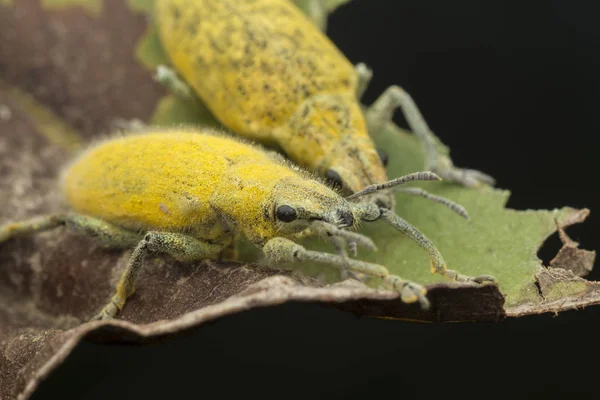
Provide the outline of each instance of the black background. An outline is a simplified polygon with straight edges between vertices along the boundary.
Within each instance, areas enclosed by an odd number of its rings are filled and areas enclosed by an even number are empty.
[[[426,398],[437,396],[528,398],[597,397],[597,372],[592,361],[599,358],[600,306],[554,315],[528,317],[496,324],[430,325],[362,318],[310,304],[290,304],[284,306],[253,311],[219,320],[188,334],[147,346],[105,346],[84,343],[40,388],[35,400],[60,395],[62,399],[255,397],[284,398]],[[599,3],[594,1],[408,0],[354,0],[331,17],[328,33],[353,63],[364,61],[376,71],[364,101],[369,104],[390,84],[402,85],[414,98],[434,131],[451,147],[455,164],[479,169],[497,177],[497,186],[513,191],[508,205],[516,209],[561,207],[566,205],[596,209],[600,202],[595,163],[599,147],[600,45]],[[567,232],[585,248],[594,250],[599,237],[600,221],[593,212],[586,223]],[[547,261],[559,245],[555,237],[541,255]],[[591,275],[592,280],[600,278],[600,269]],[[405,125],[398,114],[397,123]]]

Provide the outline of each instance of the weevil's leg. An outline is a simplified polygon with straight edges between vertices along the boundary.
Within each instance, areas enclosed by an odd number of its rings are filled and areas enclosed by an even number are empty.
[[[334,237],[337,237],[344,240],[344,245],[348,244],[348,247],[355,257],[356,253],[356,246],[359,245],[372,251],[377,251],[377,248],[374,242],[368,237],[361,234],[340,229],[333,225],[322,221],[314,221],[310,227],[299,233],[293,236],[296,239],[301,239],[316,236],[321,236],[327,239]]]
[[[357,233],[337,228],[335,225],[327,223],[323,221],[315,221],[310,225],[316,235],[317,234],[327,237],[339,237],[344,239],[350,243],[354,243],[372,251],[377,251],[377,248],[372,239],[367,236]],[[353,255],[356,256],[355,249],[349,249],[353,251]]]
[[[367,118],[369,130],[372,134],[377,134],[392,120],[394,112],[397,108],[401,109],[411,129],[421,142],[424,147],[426,156],[426,169],[430,169],[438,174],[444,179],[461,184],[468,187],[473,187],[485,184],[493,185],[496,181],[491,177],[479,171],[458,168],[454,166],[450,158],[448,149],[432,132],[412,98],[408,93],[398,86],[391,86],[370,106],[367,112]]]
[[[335,248],[336,254],[343,258],[343,259],[347,264],[349,259],[347,249],[347,245],[346,241],[342,238],[338,236],[325,236],[325,239]],[[359,279],[354,272],[348,271],[347,267],[340,267],[340,279],[343,280],[350,278]]]
[[[494,278],[488,275],[484,275],[475,277],[471,277],[460,274],[456,271],[448,269],[439,251],[427,237],[406,221],[391,211],[386,209],[380,209],[381,217],[397,229],[415,242],[428,253],[431,263],[431,269],[432,273],[437,273],[455,281],[468,281],[477,283],[494,282]]]
[[[441,204],[447,207],[451,210],[463,217],[469,219],[468,213],[466,209],[461,205],[441,196],[435,195],[424,190],[420,188],[401,188],[397,187],[399,188],[394,188],[394,191],[407,194],[416,196],[420,196],[424,198]]]
[[[422,309],[426,310],[431,306],[426,296],[427,291],[425,287],[414,282],[405,280],[395,275],[389,275],[383,279],[385,284],[401,294],[401,300],[405,303],[419,302]]]
[[[373,72],[366,64],[362,63],[358,63],[355,67],[356,72],[358,76],[358,82],[356,91],[356,95],[357,99],[361,99],[365,92],[368,87],[373,76]]]
[[[356,253],[356,242],[348,242],[343,238],[339,236],[325,236],[326,240],[335,248],[337,254],[343,258],[348,264],[350,259],[348,256],[347,247],[355,257]],[[366,275],[359,273],[350,271],[347,266],[340,268],[340,279],[345,280],[351,278],[363,282],[368,278]]]
[[[91,236],[100,242],[104,247],[111,248],[126,248],[136,244],[140,240],[140,235],[123,229],[98,219],[76,214],[68,213],[70,214],[55,214],[37,217],[28,220],[6,224],[0,227],[0,243],[15,237],[49,230],[62,225],[66,225],[71,230],[75,232]]]
[[[176,71],[164,65],[159,65],[156,69],[154,77],[157,81],[161,83],[171,90],[174,94],[183,99],[188,100],[195,99],[194,93],[192,89],[184,80],[180,78]]]
[[[52,229],[64,224],[66,218],[66,214],[52,214],[32,218],[27,220],[12,222],[0,226],[0,243],[7,241],[15,237],[31,234],[36,232],[40,232]]]
[[[114,318],[119,311],[124,307],[127,297],[131,296],[135,290],[135,282],[143,264],[144,258],[150,254],[167,254],[179,261],[189,262],[206,258],[212,259],[216,258],[223,249],[221,245],[207,243],[188,235],[177,233],[152,231],[147,233],[134,250],[116,288],[116,292],[109,302],[97,315],[92,318],[94,320],[109,319]]]
[[[386,268],[380,265],[353,259],[345,259],[339,255],[321,252],[307,250],[302,246],[288,239],[277,237],[270,240],[263,246],[263,250],[266,260],[269,264],[309,261],[326,264],[338,268],[346,268],[351,271],[365,274],[374,277],[383,278],[389,274]]]
[[[311,226],[293,237],[296,239],[301,239],[316,236],[322,237],[335,248],[336,253],[345,260],[348,260],[347,247],[355,257],[356,254],[357,241],[366,247],[376,250],[375,246],[371,239],[363,235],[358,234],[341,230],[331,224],[323,223],[320,225],[321,221],[315,221]],[[353,272],[341,267],[340,270],[340,276],[342,280],[348,279],[350,277],[362,281],[366,278],[364,275]]]
[[[349,259],[347,264],[337,255],[326,253],[310,251],[288,239],[277,237],[268,241],[263,248],[263,252],[269,264],[310,261],[326,264],[339,268],[348,268],[350,271],[362,273],[368,276],[383,279],[384,284],[399,292],[401,296],[402,301],[408,303],[419,302],[424,309],[430,305],[425,296],[426,292],[425,288],[418,284],[404,280],[399,277],[394,275],[390,275],[388,270],[383,266],[353,259]]]

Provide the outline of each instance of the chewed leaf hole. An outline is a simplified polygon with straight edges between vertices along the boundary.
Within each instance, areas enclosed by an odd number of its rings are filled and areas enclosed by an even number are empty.
[[[538,251],[537,256],[541,259],[544,266],[548,266],[550,262],[557,254],[563,245],[559,237],[558,231],[556,232],[546,239]]]

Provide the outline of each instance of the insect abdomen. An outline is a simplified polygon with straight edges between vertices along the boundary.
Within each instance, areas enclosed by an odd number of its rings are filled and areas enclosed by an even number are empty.
[[[238,133],[262,140],[270,139],[269,134],[275,127],[284,124],[304,99],[319,93],[353,93],[356,85],[356,75],[352,65],[323,33],[318,30],[289,0],[157,0],[157,17],[162,42],[175,67],[222,123]]]

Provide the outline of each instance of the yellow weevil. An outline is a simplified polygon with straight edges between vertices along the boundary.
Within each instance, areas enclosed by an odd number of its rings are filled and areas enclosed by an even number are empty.
[[[392,86],[363,114],[359,100],[373,74],[364,64],[352,65],[321,30],[289,0],[156,0],[155,18],[163,46],[177,72],[162,66],[157,70],[157,78],[179,93],[195,93],[225,127],[250,139],[278,145],[294,162],[313,171],[351,192],[357,192],[370,185],[387,181],[385,163],[387,156],[377,150],[368,132],[375,135],[391,120],[395,109],[401,107],[412,130],[424,145],[426,152],[426,170],[431,170],[444,179],[470,186],[493,182],[492,178],[478,171],[455,168],[438,139],[429,128],[410,96],[398,86]],[[393,210],[396,201],[391,191],[383,191],[363,199]],[[412,189],[404,193],[431,196],[424,191]],[[317,9],[324,0],[313,0],[313,9]]]
[[[379,278],[389,287],[398,291],[405,302],[419,302],[425,308],[428,304],[424,287],[390,274],[385,267],[335,254],[307,250],[293,240],[314,235],[325,236],[338,248],[353,243],[375,250],[375,245],[368,237],[347,230],[362,221],[384,220],[417,242],[429,255],[433,271],[455,280],[481,282],[494,279],[488,276],[471,278],[447,269],[442,257],[430,241],[416,229],[392,212],[373,203],[352,203],[314,177],[275,154],[209,130],[158,130],[154,129],[107,140],[87,148],[66,167],[61,178],[62,193],[72,212],[43,216],[0,226],[0,243],[16,236],[50,229],[63,225],[77,232],[91,235],[107,247],[124,248],[135,247],[111,300],[94,319],[111,319],[124,307],[127,297],[134,293],[135,282],[146,254],[166,254],[178,260],[188,262],[204,259],[218,259],[231,250],[235,235],[241,234],[261,249],[269,265],[284,262],[314,261]],[[373,187],[369,191],[387,188],[413,180],[435,180],[440,178],[429,172],[419,172]]]

